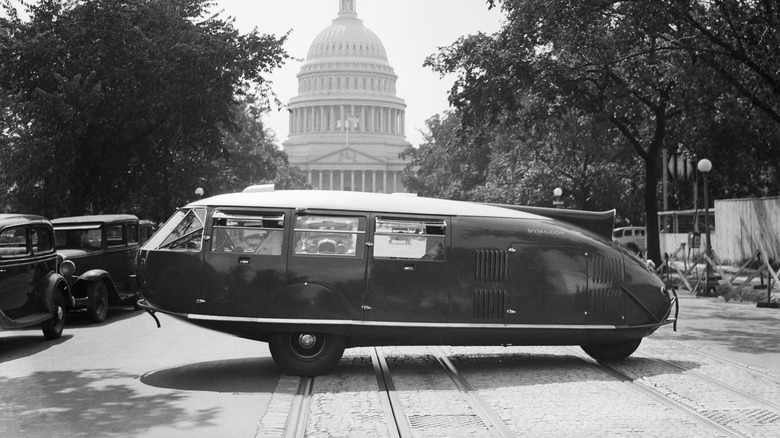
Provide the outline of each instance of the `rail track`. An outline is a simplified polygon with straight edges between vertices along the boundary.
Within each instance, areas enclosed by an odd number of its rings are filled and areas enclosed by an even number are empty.
[[[256,436],[291,438],[329,436],[426,437],[448,436],[487,437],[539,436],[545,429],[559,437],[576,431],[579,436],[660,436],[767,437],[780,436],[780,406],[773,394],[780,393],[780,383],[773,377],[711,355],[700,355],[669,342],[663,346],[688,358],[660,357],[665,350],[651,349],[640,350],[632,360],[613,363],[599,363],[573,347],[538,347],[530,352],[521,348],[495,351],[485,347],[380,347],[363,348],[346,357],[334,375],[305,378],[284,376]],[[717,372],[747,377],[748,384],[732,383],[711,375],[707,367],[727,367]],[[657,415],[663,416],[651,425],[642,422]],[[548,412],[558,405],[562,412]],[[758,386],[769,388],[759,394]]]

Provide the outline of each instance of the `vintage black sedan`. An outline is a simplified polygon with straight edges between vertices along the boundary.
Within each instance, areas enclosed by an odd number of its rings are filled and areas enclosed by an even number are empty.
[[[95,215],[57,218],[51,221],[54,227],[58,252],[64,259],[75,263],[75,273],[66,277],[75,300],[75,309],[86,309],[88,318],[95,323],[103,322],[106,318],[109,306],[134,306],[138,298],[138,292],[132,285],[130,276],[134,259],[140,247],[139,222],[137,216],[125,214]]]
[[[64,311],[73,301],[66,281],[58,270],[62,268],[67,272],[73,268],[69,263],[62,264],[55,250],[53,229],[49,221],[40,216],[20,214],[0,214],[0,329],[17,329],[36,325],[40,325],[46,339],[53,340],[61,336],[65,324]]]

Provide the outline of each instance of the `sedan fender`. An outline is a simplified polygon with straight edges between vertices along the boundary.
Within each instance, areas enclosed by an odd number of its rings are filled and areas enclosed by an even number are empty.
[[[67,282],[64,277],[60,274],[53,272],[48,274],[43,284],[42,291],[39,302],[37,304],[38,310],[48,314],[54,303],[55,292],[59,290],[61,293],[65,301],[65,308],[72,308],[75,304],[74,298],[71,292]]]

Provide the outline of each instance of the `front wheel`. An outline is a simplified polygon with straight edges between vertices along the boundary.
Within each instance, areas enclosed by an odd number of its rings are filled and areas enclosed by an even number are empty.
[[[97,281],[89,287],[88,293],[87,316],[94,323],[101,323],[106,319],[108,310],[108,295],[106,286],[103,281]]]
[[[269,339],[269,348],[272,356],[277,365],[283,372],[294,375],[309,377],[328,373],[333,370],[341,358],[346,345],[345,337],[324,333],[294,332],[275,334]]]
[[[637,349],[641,342],[642,338],[617,343],[596,345],[584,345],[580,347],[590,356],[598,361],[618,361],[626,358],[632,354]]]
[[[47,340],[54,340],[60,338],[64,328],[65,322],[64,299],[61,291],[57,290],[54,294],[52,305],[52,317],[41,324],[42,331],[44,336]]]

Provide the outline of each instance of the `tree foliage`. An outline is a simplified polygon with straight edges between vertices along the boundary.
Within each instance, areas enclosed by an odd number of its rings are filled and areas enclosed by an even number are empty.
[[[483,175],[495,174],[492,182],[480,196],[501,196],[534,202],[533,197],[516,194],[533,192],[528,186],[541,181],[551,187],[568,185],[576,207],[587,208],[611,202],[627,215],[635,215],[624,203],[633,194],[642,194],[644,217],[648,230],[648,255],[659,262],[658,219],[662,150],[710,158],[721,174],[713,180],[713,189],[728,193],[777,193],[777,128],[775,124],[779,54],[777,3],[733,0],[632,2],[592,0],[488,0],[490,7],[500,6],[506,16],[504,27],[494,35],[479,34],[463,37],[426,60],[426,64],[442,74],[456,74],[449,98],[461,122],[460,133],[468,139],[473,131],[501,132],[494,145],[479,145],[494,154]],[[739,159],[739,165],[730,167],[729,157]],[[616,189],[622,191],[621,197],[609,196]],[[524,175],[520,180],[507,175]],[[682,203],[685,196],[675,196]]]
[[[5,5],[8,18],[0,19],[0,84],[3,121],[0,127],[0,180],[1,204],[49,216],[107,212],[131,212],[158,220],[168,216],[173,208],[190,198],[196,186],[220,186],[231,146],[235,149],[236,131],[242,128],[241,101],[265,101],[272,97],[265,76],[289,57],[282,47],[287,35],[279,37],[252,32],[243,36],[234,28],[231,20],[208,14],[211,4],[204,0],[43,0],[29,7],[29,21],[20,20],[12,6]],[[266,164],[282,158],[263,144],[264,153],[276,154]],[[265,166],[266,178],[273,178],[272,165]]]

